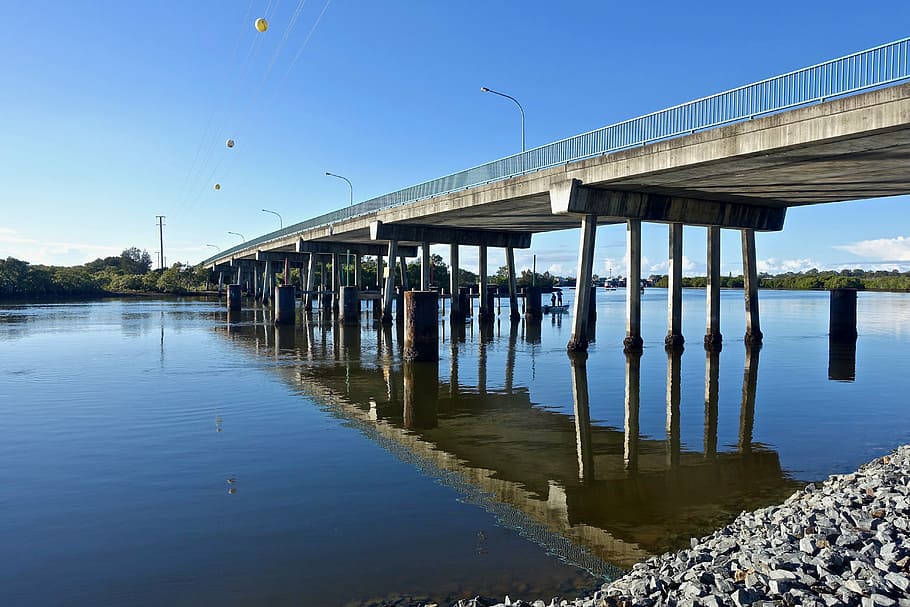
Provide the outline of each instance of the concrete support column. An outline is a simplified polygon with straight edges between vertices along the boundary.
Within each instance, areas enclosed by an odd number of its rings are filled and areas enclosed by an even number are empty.
[[[542,315],[541,288],[536,286],[525,287],[524,293],[525,295],[525,319],[534,323],[540,323],[542,319]]]
[[[626,336],[624,340],[624,349],[628,352],[641,352],[643,347],[643,340],[641,336],[641,220],[628,220],[627,225],[627,274],[626,297]]]
[[[403,359],[409,362],[439,361],[438,296],[435,291],[409,291],[404,293],[404,327],[405,333]]]
[[[338,311],[339,307],[340,291],[342,285],[340,255],[338,254],[332,254],[332,306],[333,310]]]
[[[341,315],[340,320],[343,325],[355,325],[359,324],[360,309],[359,288],[355,286],[346,286],[341,288]]]
[[[227,307],[229,311],[238,311],[242,309],[242,289],[240,284],[229,284],[227,287]]]
[[[568,350],[574,352],[586,351],[588,346],[588,334],[589,310],[591,303],[591,291],[589,287],[593,272],[593,267],[597,221],[596,215],[588,214],[581,219],[581,231],[579,243],[578,266],[576,288],[576,294],[572,324],[572,333],[567,346]]]
[[[704,342],[704,348],[720,350],[722,346],[722,337],[720,329],[720,227],[710,225],[707,229],[707,271],[707,327]]]
[[[310,253],[308,260],[308,269],[306,273],[306,290],[304,307],[307,312],[312,311],[313,305],[313,297],[312,293],[315,285],[316,265],[316,257],[315,253]]]
[[[426,241],[422,243],[421,251],[422,255],[421,262],[421,283],[420,287],[421,291],[430,291],[431,272],[430,243]]]
[[[220,300],[220,298],[222,294],[223,288],[223,278],[224,272],[222,271],[223,272],[219,272],[218,281],[218,296]]]
[[[354,286],[358,287],[359,289],[363,289],[364,287],[362,279],[362,256],[359,254],[355,254],[354,259]]]
[[[514,323],[519,321],[520,317],[517,294],[517,282],[513,247],[506,247],[506,260],[508,276],[508,282],[510,305],[510,322]]]
[[[274,286],[274,318],[275,324],[294,324],[295,320],[295,287],[291,285]]]
[[[668,284],[668,331],[665,341],[665,348],[669,351],[681,351],[685,341],[681,331],[682,307],[683,224],[679,223],[669,224],[669,261]]]
[[[407,261],[404,255],[400,255],[399,264],[402,290],[405,291],[409,290],[410,288],[408,277],[407,266]]]
[[[384,263],[382,255],[377,255],[377,267],[376,288],[381,291],[382,291],[384,283]]]
[[[382,318],[382,323],[386,325],[391,325],[392,321],[392,300],[394,293],[394,266],[390,265],[388,274],[384,280]],[[389,241],[388,259],[393,263],[397,256],[397,252],[398,240]]]
[[[265,262],[265,267],[262,279],[261,302],[264,304],[268,303],[271,295],[272,280],[273,274],[271,261]]]
[[[490,303],[488,279],[488,247],[483,244],[479,246],[479,293],[480,297],[479,310],[479,318],[480,322],[492,320],[494,315]]]
[[[830,291],[829,330],[830,339],[837,341],[848,341],[857,339],[857,316],[856,312],[857,306],[857,289],[837,288]]]
[[[463,323],[465,319],[465,309],[461,306],[459,280],[459,244],[450,244],[450,292],[451,296],[450,315],[451,322],[456,323]]]
[[[757,266],[754,229],[745,229],[741,231],[742,237],[744,288],[746,319],[746,331],[744,339],[747,346],[758,346],[762,344],[763,335],[760,328],[759,311]]]
[[[259,263],[255,261],[252,265],[252,292],[251,294],[254,300],[258,301],[260,296],[259,273]]]

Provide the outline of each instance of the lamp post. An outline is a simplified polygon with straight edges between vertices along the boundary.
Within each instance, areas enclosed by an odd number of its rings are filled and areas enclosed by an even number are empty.
[[[205,244],[205,246],[209,247],[216,248],[216,250],[220,252],[221,250],[221,248],[216,245],[212,244]]]
[[[522,154],[525,150],[525,115],[522,107],[518,100],[511,96],[501,92],[485,87],[481,87],[481,91],[491,93],[511,100],[516,104],[521,114],[521,148]]]
[[[326,171],[324,175],[342,179],[348,184],[350,193],[349,204],[349,208],[353,206],[353,187],[350,180],[343,176]],[[350,286],[350,273],[349,269],[350,261],[350,251],[349,248],[346,252],[345,278],[346,286]]]
[[[242,242],[246,242],[246,240],[244,236],[240,233],[229,231],[226,233],[233,235],[239,236],[241,238]]]
[[[279,221],[280,229],[283,228],[283,221],[281,215],[277,212],[266,209],[261,209],[262,212],[270,213],[275,215],[278,217]]]

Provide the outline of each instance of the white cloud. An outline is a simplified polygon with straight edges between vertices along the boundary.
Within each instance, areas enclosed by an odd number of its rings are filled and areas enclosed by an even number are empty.
[[[822,265],[810,258],[791,259],[787,259],[767,258],[769,259],[757,260],[757,266],[758,272],[774,274],[790,272],[802,272],[813,268],[822,269]]]
[[[885,264],[894,261],[910,262],[910,237],[897,236],[899,237],[867,240],[841,245],[835,245],[834,248],[846,251],[858,256],[878,260],[888,260]]]
[[[78,265],[102,257],[119,255],[123,251],[123,247],[108,245],[99,245],[70,242],[44,242],[23,236],[14,230],[7,228],[0,228],[0,258],[13,257],[34,264],[59,265]]]
[[[697,274],[705,274],[702,266],[701,271],[699,273],[699,266],[689,258],[687,256],[683,256],[682,261],[682,270],[684,275],[689,276]],[[669,270],[669,260],[664,260],[662,262],[648,266],[643,266],[648,269],[644,273],[651,274],[668,274]]]

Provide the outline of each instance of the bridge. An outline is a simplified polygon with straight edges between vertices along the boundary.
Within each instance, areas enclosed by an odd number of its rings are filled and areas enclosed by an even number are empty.
[[[311,306],[317,257],[330,255],[336,308],[341,290],[339,255],[354,254],[356,287],[364,287],[359,279],[360,255],[376,255],[381,269],[384,257],[392,268],[401,261],[400,286],[408,290],[404,259],[422,253],[420,290],[429,290],[429,244],[450,244],[450,293],[458,294],[459,246],[479,246],[480,321],[493,316],[487,285],[488,247],[503,247],[509,274],[510,320],[519,320],[513,249],[530,247],[532,234],[580,227],[577,285],[591,284],[596,226],[623,222],[627,227],[627,278],[630,285],[641,279],[641,222],[668,223],[669,279],[667,348],[681,348],[682,226],[705,226],[707,235],[708,309],[705,348],[720,348],[720,229],[739,230],[742,238],[747,343],[761,344],[754,231],[782,231],[788,207],[910,194],[910,37],[595,130],[381,196],[268,233],[204,260],[213,270],[236,272],[238,284],[246,272],[257,285],[261,274],[268,294],[276,262],[300,264],[305,305]],[[589,289],[577,290],[569,350],[586,350],[591,301]],[[642,349],[640,292],[628,288],[625,348],[634,352]],[[382,321],[390,323],[396,272],[380,270]],[[450,311],[453,322],[464,319],[463,301],[453,296]],[[539,309],[539,293],[525,293],[532,320]]]

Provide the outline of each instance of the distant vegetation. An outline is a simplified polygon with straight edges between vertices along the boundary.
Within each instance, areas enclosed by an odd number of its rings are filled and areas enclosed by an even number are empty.
[[[0,298],[41,298],[97,296],[113,293],[134,292],[181,293],[203,290],[210,273],[199,266],[195,267],[177,263],[165,270],[151,271],[152,262],[148,252],[133,247],[124,250],[121,255],[97,259],[83,265],[71,267],[36,265],[10,257],[5,260],[0,259]]]
[[[821,271],[812,269],[805,272],[794,273],[790,272],[774,275],[763,273],[759,276],[759,288],[805,290],[817,289],[826,290],[836,288],[854,288],[860,290],[910,291],[910,272],[901,273],[896,270],[886,271],[869,271],[858,269],[834,271]],[[731,288],[743,288],[743,276],[721,276],[721,286]],[[688,287],[705,287],[707,282],[707,277],[683,277],[683,286]],[[667,276],[659,276],[654,283],[656,287],[667,287]]]

